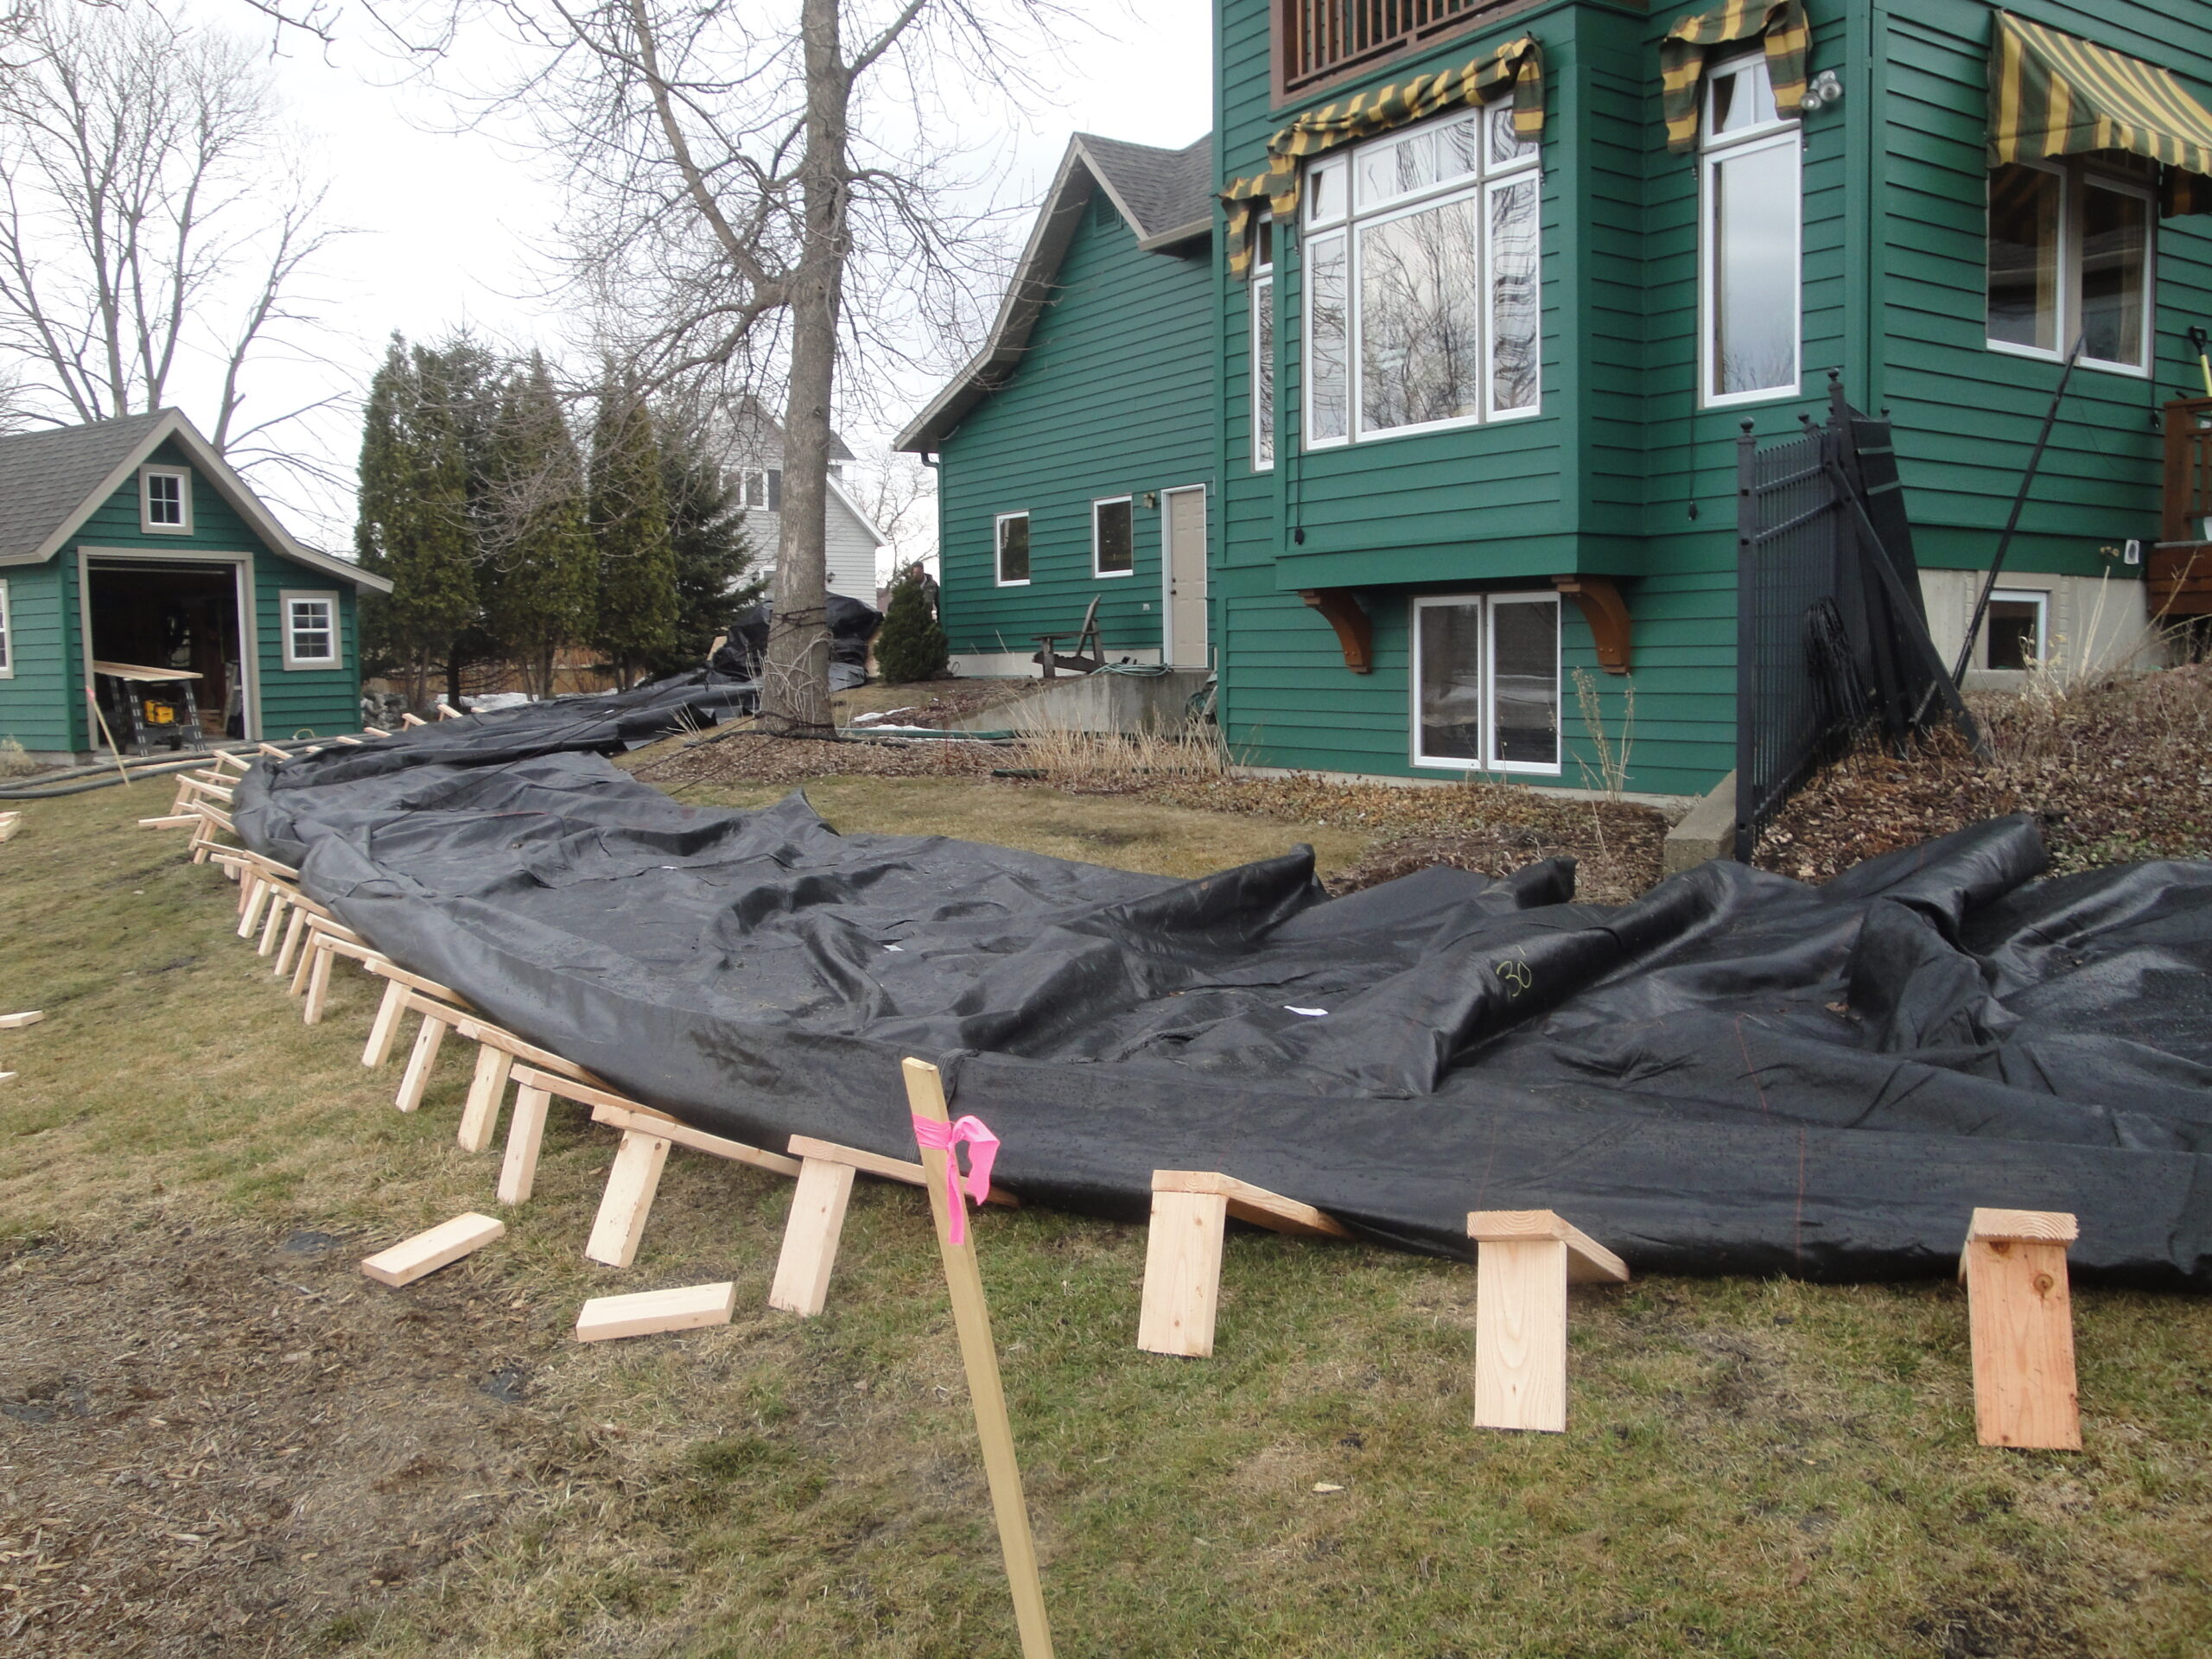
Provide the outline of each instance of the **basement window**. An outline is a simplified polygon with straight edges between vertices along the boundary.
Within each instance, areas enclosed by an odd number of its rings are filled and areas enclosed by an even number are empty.
[[[1030,524],[1027,512],[999,515],[995,522],[995,582],[1001,587],[1027,585],[1030,580]]]
[[[1414,606],[1414,765],[1463,770],[1557,774],[1560,772],[1559,601],[1556,594],[1509,593],[1417,598]]]
[[[2046,641],[2047,595],[2039,592],[1999,590],[1993,592],[1984,629],[1987,668],[1993,670],[2024,671],[2041,667],[2048,657]]]
[[[1130,575],[1134,571],[1132,499],[1126,497],[1096,501],[1092,504],[1094,575],[1100,578]]]
[[[287,592],[280,595],[284,621],[283,665],[287,670],[334,668],[340,663],[336,594]]]
[[[2155,214],[2149,187],[2133,179],[2090,170],[2079,162],[2000,164],[1989,173],[1986,336],[1992,349],[2060,360],[2081,337],[2084,363],[2128,372],[2146,373],[2150,355],[2152,238]]]
[[[141,468],[139,475],[143,531],[157,533],[189,534],[192,529],[190,505],[190,472],[187,468],[150,466]]]

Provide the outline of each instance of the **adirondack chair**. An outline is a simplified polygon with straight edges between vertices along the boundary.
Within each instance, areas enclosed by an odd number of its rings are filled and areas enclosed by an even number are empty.
[[[1053,679],[1058,669],[1084,675],[1104,666],[1102,644],[1096,620],[1100,598],[1092,596],[1079,630],[1032,636],[1039,648],[1032,657],[1042,668],[1042,678]],[[1060,655],[1056,649],[1058,639],[1072,638],[1076,642],[1074,655]]]

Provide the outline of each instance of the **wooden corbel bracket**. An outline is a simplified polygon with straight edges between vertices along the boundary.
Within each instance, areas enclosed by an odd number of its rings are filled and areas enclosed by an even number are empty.
[[[1353,672],[1364,674],[1373,671],[1373,633],[1371,619],[1354,597],[1351,590],[1345,588],[1320,588],[1299,591],[1303,602],[1317,609],[1333,628],[1342,650],[1345,666]]]
[[[1552,580],[1558,593],[1577,603],[1592,632],[1600,665],[1609,674],[1627,675],[1631,670],[1631,617],[1612,579],[1600,575],[1554,575]]]

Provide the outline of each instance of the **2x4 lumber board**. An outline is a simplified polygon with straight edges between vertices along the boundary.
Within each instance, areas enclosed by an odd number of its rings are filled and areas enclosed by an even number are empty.
[[[800,1176],[804,1167],[802,1161],[709,1133],[648,1109],[624,1107],[607,1103],[591,1103],[593,1121],[626,1130],[660,1136],[674,1144],[794,1179]]]
[[[4,1084],[14,1081],[18,1074],[13,1071],[0,1072],[0,1084]]]
[[[1349,1238],[1354,1235],[1344,1224],[1314,1207],[1216,1172],[1160,1170],[1153,1173],[1153,1192],[1215,1195],[1224,1198],[1229,1216],[1262,1228],[1290,1235]]]
[[[2082,1446],[2066,1246],[2079,1236],[2074,1216],[2063,1213],[1976,1210],[1969,1230],[1962,1263],[1968,1294],[1978,1442],[1983,1445],[2018,1448],[2078,1450]]]
[[[610,1267],[627,1268],[633,1262],[668,1155],[671,1141],[664,1136],[627,1130],[623,1135],[585,1253],[587,1258]]]
[[[43,1021],[47,1016],[43,1011],[29,1011],[0,1015],[0,1030],[13,1030],[24,1028]]]
[[[853,1165],[810,1158],[802,1163],[769,1299],[769,1306],[804,1317],[812,1317],[823,1312],[841,1240],[842,1225],[856,1172]]]
[[[362,1063],[365,1068],[378,1069],[388,1059],[401,1020],[407,1007],[407,986],[396,979],[388,981],[365,1045]]]
[[[490,1145],[515,1058],[509,1052],[487,1045],[480,1046],[469,1090],[457,1133],[458,1145],[466,1152],[479,1153]]]
[[[401,1112],[412,1113],[420,1107],[448,1027],[446,1021],[425,1011],[395,1099],[395,1104]]]
[[[559,1055],[530,1044],[510,1032],[475,1018],[465,1018],[454,1023],[457,1033],[470,1040],[502,1050],[518,1060],[539,1070],[596,1086],[597,1081],[590,1071]]]
[[[408,728],[425,726],[428,722],[410,712],[401,715],[403,727]]]
[[[595,1108],[603,1106],[673,1125],[675,1118],[614,1093],[600,1085],[567,1075],[526,1064],[518,1064],[515,1075],[525,1082],[563,1098]]]
[[[509,1205],[523,1204],[531,1197],[551,1096],[545,1090],[524,1084],[518,1088],[497,1192],[499,1202]]]
[[[1478,1427],[1563,1433],[1567,1423],[1566,1363],[1569,1246],[1561,1239],[1530,1236],[1478,1241],[1474,1425]]]
[[[371,1278],[392,1287],[403,1287],[501,1237],[505,1227],[499,1220],[470,1211],[361,1262],[362,1270]]]
[[[1179,1357],[1208,1357],[1213,1351],[1228,1200],[1224,1193],[1154,1188],[1152,1203],[1137,1346],[1147,1351]]]
[[[978,1427],[979,1440],[1014,1607],[1024,1659],[1052,1659],[1053,1650],[1034,1546],[976,1250],[976,1229],[968,1229],[960,1244],[952,1243],[945,1181],[947,1149],[919,1147],[942,1260]],[[912,1114],[940,1123],[950,1122],[940,1072],[933,1065],[908,1057],[901,1063]]]
[[[735,1282],[725,1282],[590,1299],[582,1306],[575,1332],[579,1341],[594,1341],[728,1325],[734,1311]]]
[[[1566,1244],[1568,1253],[1568,1277],[1571,1283],[1626,1283],[1631,1277],[1624,1261],[1551,1211],[1471,1211],[1467,1223],[1469,1236],[1482,1243],[1548,1238]]]
[[[461,994],[436,982],[404,969],[379,954],[372,959],[365,957],[363,963],[369,972],[381,976],[425,995],[454,1005],[457,1009],[466,1010],[468,1005]]]
[[[0,812],[0,842],[4,842],[13,838],[22,828],[24,817],[21,811]]]
[[[861,1172],[907,1185],[925,1185],[928,1179],[923,1165],[795,1134],[787,1143],[788,1151],[797,1158],[845,1163]],[[984,1202],[1006,1208],[1020,1208],[1019,1197],[993,1185]]]
[[[138,819],[137,825],[142,828],[160,829],[192,828],[203,821],[198,813],[182,813],[175,815]]]

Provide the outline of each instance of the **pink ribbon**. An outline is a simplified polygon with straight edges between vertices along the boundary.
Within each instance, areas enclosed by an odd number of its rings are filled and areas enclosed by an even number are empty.
[[[925,1149],[941,1149],[946,1153],[945,1176],[950,1220],[949,1240],[956,1247],[966,1242],[965,1209],[957,1147],[965,1141],[970,1147],[965,1185],[966,1194],[980,1206],[990,1192],[990,1173],[1001,1142],[978,1118],[969,1115],[948,1123],[915,1115],[912,1121],[918,1145]]]

